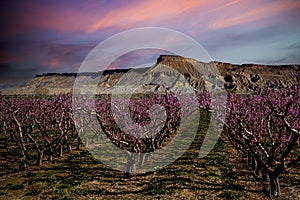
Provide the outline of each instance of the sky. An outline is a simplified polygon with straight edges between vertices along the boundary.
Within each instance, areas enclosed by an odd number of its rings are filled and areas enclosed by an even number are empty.
[[[186,34],[198,42],[208,53],[213,60],[238,64],[248,63],[267,64],[300,64],[300,0],[294,0],[188,0],[130,0],[126,1],[120,0],[80,0],[48,1],[44,0],[34,1],[19,1],[9,0],[0,2],[0,85],[15,84],[21,84],[32,78],[37,74],[53,72],[76,72],[87,55],[101,42],[113,35],[133,28],[154,27],[168,28]],[[138,64],[147,63],[149,59],[156,60],[157,56],[163,52],[156,50],[141,50],[121,56],[115,63],[117,68],[126,68],[125,63],[131,66],[135,65],[135,59]]]

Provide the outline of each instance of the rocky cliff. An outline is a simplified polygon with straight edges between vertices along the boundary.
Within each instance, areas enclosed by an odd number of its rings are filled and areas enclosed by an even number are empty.
[[[216,62],[217,67],[222,75],[224,80],[224,84],[225,88],[234,90],[239,91],[251,91],[257,88],[266,87],[268,84],[270,87],[281,88],[289,87],[300,82],[300,70],[299,65],[261,65],[251,64],[235,65],[226,63]]]
[[[32,94],[39,90],[44,91],[49,94],[57,94],[61,92],[68,92],[72,90],[76,76],[83,84],[96,83],[101,88],[98,92],[109,93],[111,88],[123,79],[123,86],[126,87],[131,84],[137,84],[138,82],[146,79],[150,81],[149,85],[144,87],[144,89],[152,90],[156,90],[160,87],[151,82],[159,79],[176,81],[180,84],[188,84],[200,91],[205,86],[214,88],[216,84],[224,86],[228,90],[239,92],[250,92],[258,88],[269,86],[279,88],[290,87],[291,85],[298,84],[300,80],[300,69],[299,65],[263,65],[249,64],[237,65],[219,62],[204,63],[191,59],[178,56],[165,55],[161,55],[154,66],[142,69],[134,69],[108,70],[104,72],[94,73],[81,73],[83,74],[67,73],[61,74],[55,73],[38,75],[28,82],[21,86],[12,88],[4,89],[1,92],[6,95],[19,94],[27,95]],[[178,78],[175,80],[179,73],[186,78],[184,81]]]

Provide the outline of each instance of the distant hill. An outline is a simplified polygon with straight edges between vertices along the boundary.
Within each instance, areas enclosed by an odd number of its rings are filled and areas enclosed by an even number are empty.
[[[206,75],[218,82],[228,90],[232,90],[238,92],[250,92],[258,88],[266,87],[267,85],[278,88],[284,88],[299,83],[300,79],[300,69],[299,65],[264,65],[248,64],[238,65],[227,63],[218,62],[206,63],[201,62],[191,59],[178,56],[162,55],[157,59],[157,63],[152,68],[134,69],[125,69],[107,70],[103,72],[87,73],[75,74],[77,73],[48,73],[37,76],[21,86],[1,89],[2,94],[7,95],[21,94],[26,95],[32,94],[37,90],[45,89],[48,94],[57,94],[63,92],[70,92],[72,90],[76,76],[78,81],[82,81],[83,84],[96,83],[102,88],[100,93],[109,93],[111,88],[118,83],[121,77],[126,73],[128,81],[126,83],[127,85],[136,84],[136,74],[144,74],[147,70],[147,77],[145,73],[142,77],[147,78],[150,80],[154,80],[158,78],[157,76],[171,77],[176,75],[175,70],[184,76],[187,82],[197,90],[202,90],[204,86],[211,87],[215,86],[213,82],[206,82],[201,78],[203,74],[196,70],[194,66],[200,67]],[[212,65],[215,65],[219,71],[220,75],[211,73]],[[154,85],[150,86],[146,90],[154,90],[158,87]],[[162,67],[164,66],[169,66],[170,68]]]

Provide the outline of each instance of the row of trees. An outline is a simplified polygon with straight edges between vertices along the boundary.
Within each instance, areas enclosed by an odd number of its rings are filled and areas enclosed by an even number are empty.
[[[269,191],[271,196],[277,196],[280,192],[279,176],[283,173],[288,172],[291,167],[299,163],[300,159],[300,95],[300,85],[287,89],[276,90],[269,88],[257,91],[256,94],[246,97],[240,95],[232,94],[228,95],[227,115],[226,117],[224,131],[237,150],[239,151],[253,173],[263,184],[263,190]]]
[[[117,146],[130,152],[139,153],[151,152],[167,143],[179,127],[181,119],[181,106],[177,98],[173,94],[157,95],[151,95],[140,97],[132,98],[129,103],[129,114],[124,107],[126,101],[122,98],[114,100],[112,107],[111,96],[106,95],[91,99],[81,96],[72,99],[72,94],[62,94],[53,97],[7,98],[0,96],[0,130],[4,143],[5,148],[14,150],[19,158],[19,164],[22,169],[33,163],[28,162],[28,157],[36,157],[36,164],[40,165],[47,159],[52,162],[54,157],[62,156],[64,152],[71,152],[74,145],[79,150],[82,141],[87,146],[95,140],[100,140],[102,132]],[[111,108],[119,109],[118,118],[125,119],[132,119],[133,123],[128,123],[123,119],[121,127],[120,121],[116,121]],[[158,116],[162,115],[162,108],[149,110],[155,104],[161,105],[166,115],[164,120],[154,120]],[[208,108],[208,101],[206,97],[201,99],[201,108]],[[140,133],[146,125],[148,127],[148,132]],[[72,104],[72,100],[80,103],[76,105]],[[187,104],[190,110],[194,104]],[[74,113],[78,117],[74,121]],[[101,132],[95,128],[102,128]],[[94,122],[92,118],[98,119]],[[190,99],[185,99],[185,101],[190,101]],[[151,129],[155,132],[151,134]]]
[[[0,100],[0,106],[1,136],[4,140],[4,147],[7,149],[14,149],[20,160],[19,164],[22,169],[28,166],[27,158],[30,152],[34,151],[37,155],[37,164],[41,166],[46,153],[49,161],[52,161],[54,156],[62,156],[65,145],[70,153],[71,149],[72,151],[71,144],[72,139],[76,138],[74,123],[72,118],[71,105],[71,95],[59,95],[51,99],[40,99],[36,98],[26,99],[11,98],[7,99],[2,96]]]

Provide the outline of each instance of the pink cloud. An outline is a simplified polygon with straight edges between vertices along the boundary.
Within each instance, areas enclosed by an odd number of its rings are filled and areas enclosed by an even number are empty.
[[[6,33],[10,34],[14,34],[26,31],[30,31],[35,29],[52,30],[63,32],[92,32],[110,27],[116,27],[129,28],[141,23],[145,24],[147,26],[154,26],[158,23],[163,22],[169,22],[166,20],[180,17],[182,13],[187,13],[192,10],[196,10],[207,4],[207,1],[201,0],[182,1],[178,0],[155,0],[151,1],[141,1],[131,2],[121,5],[116,4],[104,5],[99,1],[87,2],[83,4],[81,9],[57,4],[52,6],[40,4],[31,4],[29,3],[15,10],[16,15],[12,15],[11,11],[7,11],[1,15],[9,21]]]
[[[89,26],[87,30],[89,32],[93,32],[97,30],[111,26],[117,25],[126,26],[135,25],[140,22],[145,22],[149,25],[152,25],[158,22],[165,21],[179,16],[183,13],[193,9],[198,8],[204,5],[206,1],[202,0],[180,1],[179,0],[175,1],[161,0],[154,0],[152,1],[141,1],[130,4],[127,6],[119,9],[113,10],[106,15],[102,17],[94,23]]]
[[[225,28],[235,26],[260,20],[300,7],[300,1],[294,0],[279,1],[249,0],[210,0],[212,1],[198,0],[183,1],[179,0],[151,0],[145,1],[128,2],[121,5],[115,4],[106,5],[98,1],[86,2],[82,4],[82,9],[70,6],[60,6],[57,4],[52,6],[40,4],[26,4],[20,11],[16,9],[16,15],[12,15],[10,11],[6,11],[6,13],[2,14],[7,21],[8,26],[4,34],[9,35],[29,31],[36,29],[60,31],[61,32],[85,32],[92,33],[106,28],[113,27],[124,29],[145,26],[160,26],[183,30],[188,33],[193,35],[193,32],[199,33],[211,30]]]
[[[219,6],[214,9],[210,10],[210,12],[218,11],[224,9],[233,5],[241,2],[241,0],[234,0],[236,1],[232,1],[228,3],[222,4],[224,5]]]
[[[32,29],[53,30],[63,32],[86,32],[91,33],[106,28],[110,27],[131,28],[139,26],[158,26],[162,24],[166,27],[175,26],[180,22],[182,26],[192,24],[196,21],[201,20],[206,17],[207,11],[216,14],[217,17],[222,15],[222,12],[245,2],[249,2],[257,7],[255,10],[250,10],[243,14],[237,9],[233,9],[233,15],[225,19],[218,18],[210,23],[211,18],[206,19],[210,22],[209,28],[214,29],[235,25],[245,22],[256,20],[265,15],[263,10],[267,9],[268,13],[279,11],[281,9],[289,9],[293,5],[282,3],[273,3],[270,9],[268,4],[261,6],[259,1],[252,1],[254,2],[239,0],[213,0],[209,1],[201,0],[192,0],[188,1],[174,0],[154,0],[152,1],[141,1],[131,2],[121,5],[116,4],[104,5],[100,2],[87,2],[82,5],[82,9],[66,6],[59,6],[59,4],[52,6],[40,4],[27,4],[20,10],[16,10],[17,15],[12,15],[9,11],[3,14],[11,24],[8,28],[8,33],[13,34],[26,31],[31,31]],[[248,3],[243,4],[248,5]]]
[[[219,29],[226,28],[239,25],[257,21],[283,13],[284,13],[296,8],[300,8],[300,1],[274,1],[266,3],[262,1],[258,0],[253,0],[252,2],[248,1],[244,1],[239,4],[240,5],[229,10],[230,14],[228,16],[228,12],[222,13],[218,13],[215,20],[212,20],[209,25],[209,29]]]

